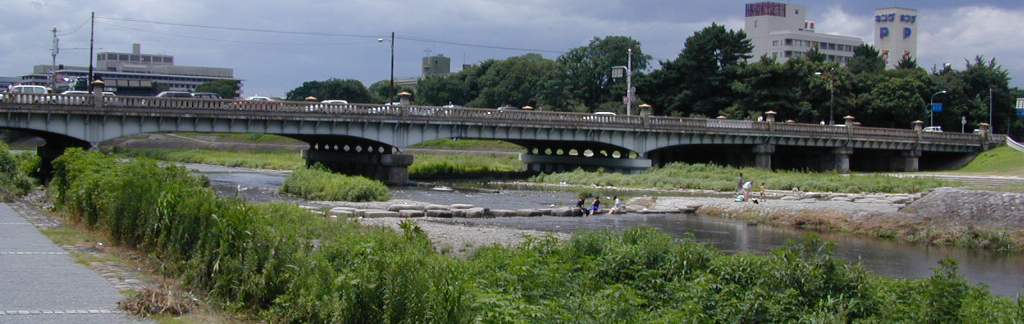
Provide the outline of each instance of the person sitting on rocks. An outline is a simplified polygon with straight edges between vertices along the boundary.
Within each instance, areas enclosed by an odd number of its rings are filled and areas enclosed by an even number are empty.
[[[600,200],[599,196],[595,196],[591,207],[590,214],[590,215],[594,215],[598,213],[599,210]]]
[[[610,209],[609,214],[615,214],[619,212],[623,211],[623,206],[621,200],[616,196],[614,196],[613,199],[614,200],[614,204],[612,208]]]
[[[581,196],[577,202],[576,206],[578,210],[580,210],[582,214],[582,216],[587,216],[588,212],[588,210],[584,207],[585,205],[585,198]]]

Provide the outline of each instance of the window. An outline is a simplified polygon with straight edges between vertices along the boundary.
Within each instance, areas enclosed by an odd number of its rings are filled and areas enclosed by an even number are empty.
[[[788,46],[792,46],[793,44],[793,39],[785,39],[785,45]]]
[[[778,40],[774,40],[772,44],[773,48],[775,46],[779,46],[779,42]]]

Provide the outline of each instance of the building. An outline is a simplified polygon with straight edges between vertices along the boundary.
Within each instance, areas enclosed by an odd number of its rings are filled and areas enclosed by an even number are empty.
[[[746,3],[745,24],[745,31],[753,46],[752,61],[757,62],[764,56],[775,58],[779,62],[784,62],[792,58],[805,56],[808,51],[815,49],[826,56],[826,60],[846,64],[853,57],[855,48],[863,44],[861,39],[853,37],[815,33],[815,22],[806,20],[806,11],[804,6],[773,2]]]
[[[423,70],[422,77],[425,77],[435,75],[447,75],[451,73],[451,59],[440,54],[423,58],[422,67]]]
[[[167,86],[168,90],[185,91],[194,91],[196,87],[204,82],[223,79],[236,80],[239,85],[239,93],[241,93],[242,80],[234,78],[232,68],[175,65],[174,56],[161,54],[142,54],[140,44],[133,44],[132,52],[102,52],[97,54],[95,67],[93,72],[97,79],[103,79],[108,90],[127,95],[152,95],[158,88],[158,84]],[[80,66],[51,65],[47,64],[33,66],[33,74],[21,76],[21,84],[29,84],[51,86],[50,77],[53,74],[57,89],[67,88],[70,80],[77,77],[87,77],[89,68]]]
[[[451,74],[451,59],[441,54],[424,57],[422,59],[422,72],[421,76],[412,78],[406,78],[396,79],[395,82],[396,86],[416,87],[421,79],[431,76],[443,76]]]
[[[888,69],[894,68],[903,57],[917,58],[917,32],[916,27],[917,11],[913,9],[891,7],[875,9],[875,34],[874,45],[879,51]]]

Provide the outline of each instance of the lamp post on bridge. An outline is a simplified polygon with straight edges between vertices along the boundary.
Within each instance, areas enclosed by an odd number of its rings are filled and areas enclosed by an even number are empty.
[[[827,76],[829,80],[830,98],[830,109],[828,121],[828,125],[834,125],[834,119],[833,121],[834,111],[834,75],[835,69],[833,68],[826,73],[824,72],[815,72],[815,75],[822,75]]]
[[[391,32],[391,39],[382,38],[378,38],[377,41],[379,43],[387,42],[391,43],[391,84],[387,92],[387,102],[389,103],[394,102],[394,32]]]
[[[928,126],[934,126],[934,112],[936,111],[934,107],[934,99],[936,95],[943,94],[947,93],[946,89],[941,91],[937,92],[932,95],[930,101],[929,110],[930,108],[930,125]]]
[[[635,90],[632,86],[631,80],[632,74],[632,49],[630,48],[627,52],[627,66],[616,66],[612,67],[612,76],[615,78],[621,77],[625,74],[627,81],[627,92],[624,101],[626,108],[626,115],[631,115],[631,109],[632,101],[635,96]]]

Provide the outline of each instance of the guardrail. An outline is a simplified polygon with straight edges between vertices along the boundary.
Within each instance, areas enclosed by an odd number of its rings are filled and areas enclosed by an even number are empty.
[[[1015,141],[1011,138],[1008,136],[1005,137],[1005,142],[1008,146],[1021,152],[1024,152],[1024,145]]]
[[[100,104],[96,105],[96,96],[91,94],[72,94],[66,95],[48,94],[1,93],[0,103],[13,105],[121,108],[139,108],[202,111],[240,111],[282,113],[300,113],[307,117],[332,116],[347,116],[361,118],[398,118],[402,119],[444,122],[472,122],[494,124],[509,124],[540,125],[558,127],[585,127],[596,126],[635,129],[713,133],[718,134],[740,132],[778,136],[791,136],[860,138],[887,141],[934,141],[970,145],[979,143],[979,136],[974,134],[931,132],[857,126],[767,122],[756,121],[653,116],[645,117],[638,116],[598,115],[581,113],[471,108],[450,108],[431,106],[397,106],[378,104],[343,104],[295,101],[256,101],[225,99],[174,98],[130,96],[104,96]]]

